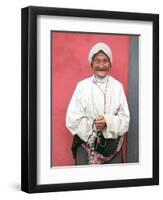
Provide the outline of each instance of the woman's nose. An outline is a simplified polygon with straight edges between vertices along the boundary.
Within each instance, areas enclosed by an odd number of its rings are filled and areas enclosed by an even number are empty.
[[[103,63],[100,63],[99,66],[101,68],[105,67],[104,66]]]

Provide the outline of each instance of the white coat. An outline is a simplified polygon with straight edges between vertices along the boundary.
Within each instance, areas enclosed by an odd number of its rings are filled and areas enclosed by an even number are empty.
[[[97,83],[103,91],[106,85],[106,78],[108,79],[108,85],[106,89],[106,101],[105,105],[104,104],[104,95],[94,82],[95,78],[94,76],[85,79],[81,81],[77,84],[76,88],[69,104],[66,116],[66,126],[73,135],[77,134],[83,141],[87,142],[89,136],[92,132],[92,124],[95,119],[100,116],[104,116],[106,123],[106,127],[103,131],[103,136],[106,138],[116,138],[119,136],[121,136],[127,132],[129,127],[130,116],[127,102],[123,87],[121,83],[109,75],[107,76],[103,82],[99,82]],[[104,106],[105,106],[105,112],[104,111]]]

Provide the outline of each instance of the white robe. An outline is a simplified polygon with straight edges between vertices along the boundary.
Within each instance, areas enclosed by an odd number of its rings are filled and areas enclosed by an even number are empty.
[[[95,77],[93,76],[79,82],[77,85],[73,95],[69,104],[66,116],[66,126],[73,135],[77,134],[83,141],[87,142],[89,137],[92,132],[92,126],[93,120],[100,116],[104,116],[106,123],[106,127],[103,131],[103,136],[106,138],[116,138],[119,136],[121,136],[128,131],[129,126],[130,116],[127,102],[126,97],[124,93],[123,87],[121,83],[110,76],[108,76],[108,84],[106,92],[106,111],[104,114],[104,96],[101,91],[93,81]],[[105,91],[106,81],[97,84]]]

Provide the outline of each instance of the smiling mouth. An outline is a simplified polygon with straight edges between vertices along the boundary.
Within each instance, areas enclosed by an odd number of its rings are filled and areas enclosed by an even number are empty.
[[[104,71],[104,72],[108,70],[104,69],[102,70],[96,70],[99,71]]]

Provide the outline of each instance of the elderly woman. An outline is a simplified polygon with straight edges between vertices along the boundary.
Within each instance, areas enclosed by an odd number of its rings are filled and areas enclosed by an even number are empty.
[[[112,65],[112,52],[109,46],[103,43],[96,43],[91,49],[88,56],[89,64],[93,72],[93,76],[90,77],[83,80],[78,83],[75,90],[68,107],[66,118],[66,125],[69,130],[74,136],[72,147],[72,151],[77,165],[98,164],[118,163],[122,162],[121,155],[121,150],[123,136],[128,130],[130,118],[129,115],[129,111],[127,101],[124,92],[122,84],[109,75],[108,71],[109,72]]]

